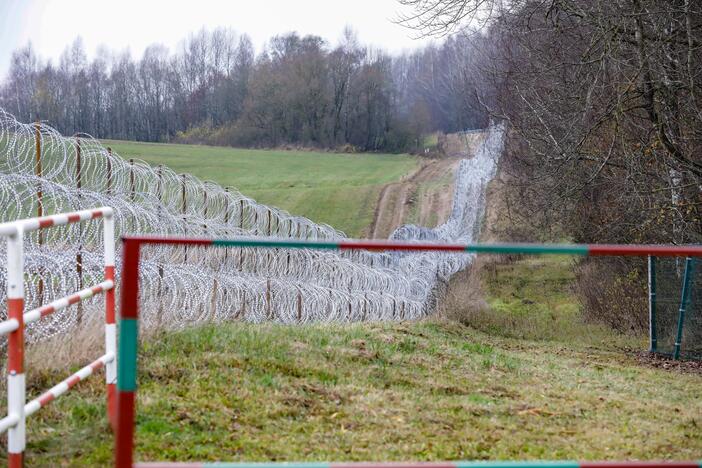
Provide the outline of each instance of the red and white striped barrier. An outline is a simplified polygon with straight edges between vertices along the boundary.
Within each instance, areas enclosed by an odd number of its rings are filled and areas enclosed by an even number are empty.
[[[86,366],[71,376],[50,389],[40,396],[25,405],[25,415],[29,416],[52,401],[57,398],[78,383],[115,360],[114,353],[108,353],[92,363]]]
[[[0,237],[7,238],[7,297],[8,319],[0,323],[0,336],[8,335],[8,415],[0,421],[0,435],[8,430],[8,461],[11,468],[23,466],[23,456],[26,443],[26,418],[46,405],[104,366],[106,375],[108,416],[113,427],[116,420],[116,393],[115,386],[117,379],[116,349],[115,302],[114,292],[115,256],[114,221],[112,208],[104,207],[95,209],[22,220],[0,224]],[[24,234],[31,231],[91,220],[99,218],[103,219],[104,257],[104,282],[24,313]],[[100,293],[105,293],[105,354],[27,404],[24,368],[24,330],[26,325]]]

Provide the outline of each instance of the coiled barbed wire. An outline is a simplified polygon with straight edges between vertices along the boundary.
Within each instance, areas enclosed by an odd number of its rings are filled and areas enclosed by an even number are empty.
[[[427,315],[437,282],[446,279],[472,262],[471,254],[345,252],[273,249],[148,246],[145,250],[140,273],[143,326],[176,328],[205,320],[279,321],[289,323],[320,321],[407,320]],[[116,234],[137,233],[220,237],[246,236],[332,240],[346,237],[338,230],[257,202],[234,190],[159,166],[153,167],[139,160],[124,160],[87,135],[64,137],[46,124],[22,124],[0,108],[0,222],[102,206],[114,207]],[[100,281],[103,276],[101,223],[89,222],[34,232],[25,237],[25,285],[27,310]],[[462,160],[457,170],[452,210],[448,221],[435,229],[408,225],[399,227],[390,239],[471,242],[477,237],[484,208],[485,186],[494,175],[503,143],[503,127],[494,124],[473,158]],[[81,308],[69,308],[29,327],[29,340],[39,340],[70,329],[82,320],[101,319],[101,298],[94,298]],[[0,318],[5,317],[6,271],[0,267]],[[4,242],[0,248],[0,260],[6,257]]]

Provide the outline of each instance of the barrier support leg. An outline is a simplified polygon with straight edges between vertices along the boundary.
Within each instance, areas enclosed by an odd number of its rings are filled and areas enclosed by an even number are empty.
[[[140,255],[140,241],[125,239],[123,243],[123,259],[120,292],[120,336],[117,360],[118,369],[117,390],[117,428],[115,440],[115,468],[131,468],[133,463],[135,408],[138,336],[138,279]]]
[[[115,310],[115,272],[114,219],[112,214],[104,217],[104,261],[105,265],[104,280],[112,280],[114,287],[105,292],[105,350],[106,354],[113,353],[114,359],[106,364],[105,371],[107,398],[107,416],[113,431],[116,431],[116,423],[117,407],[116,394],[117,372],[117,350],[116,331]]]
[[[656,256],[648,256],[648,267],[649,307],[649,328],[650,332],[649,339],[650,337],[649,351],[654,354],[657,350],[657,336],[656,297]]]
[[[10,468],[21,468],[23,464],[23,457],[26,443],[24,406],[26,402],[26,392],[24,368],[24,295],[23,272],[24,268],[23,247],[23,233],[20,227],[17,232],[7,238],[7,269],[8,273],[7,294],[8,318],[17,320],[19,327],[8,336],[8,414],[18,416],[18,423],[8,431],[8,460]]]

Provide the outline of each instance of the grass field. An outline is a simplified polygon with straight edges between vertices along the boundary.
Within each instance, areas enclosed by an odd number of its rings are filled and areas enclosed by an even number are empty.
[[[699,459],[702,452],[702,400],[699,395],[702,375],[647,367],[627,346],[640,350],[641,343],[582,322],[568,288],[567,257],[535,263],[532,258],[501,266],[494,275],[485,275],[486,300],[501,317],[484,323],[484,331],[443,320],[410,323],[296,326],[240,324],[209,325],[145,338],[140,357],[137,457],[141,460],[236,460],[265,461],[503,459]],[[109,465],[113,441],[104,416],[103,383],[97,379],[84,383],[31,418],[28,427],[28,466]],[[30,395],[35,395],[67,373],[53,371],[29,372]],[[507,320],[517,301],[528,306],[534,320]],[[547,332],[569,322],[563,333]]]
[[[378,196],[383,185],[398,180],[418,167],[417,158],[406,155],[370,154],[343,154],[299,151],[257,150],[188,145],[142,143],[105,140],[103,144],[112,148],[124,158],[139,158],[153,165],[164,164],[179,173],[190,173],[204,180],[211,180],[225,186],[237,188],[243,193],[263,203],[282,208],[294,214],[308,217],[316,222],[327,223],[353,237],[362,235],[371,222]]]

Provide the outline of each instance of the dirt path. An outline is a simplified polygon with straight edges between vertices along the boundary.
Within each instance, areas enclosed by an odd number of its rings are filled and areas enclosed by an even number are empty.
[[[455,173],[461,158],[471,157],[483,137],[482,134],[454,134],[446,136],[446,148],[449,156],[436,159],[423,159],[420,168],[402,181],[385,185],[380,193],[372,222],[368,229],[368,237],[375,239],[387,239],[394,230],[403,224],[412,223],[429,227],[434,227],[446,221],[451,211]]]

